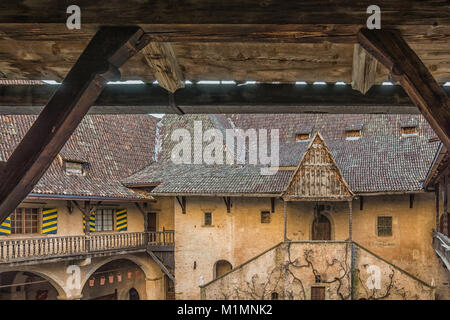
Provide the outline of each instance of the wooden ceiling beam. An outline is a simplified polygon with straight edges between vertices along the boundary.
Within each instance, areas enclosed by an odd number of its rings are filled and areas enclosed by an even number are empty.
[[[377,60],[373,57],[362,47],[358,44],[355,44],[354,47],[353,61],[352,74],[352,88],[359,91],[364,94],[375,84],[376,78],[377,64]]]
[[[183,74],[177,60],[171,44],[160,42],[150,42],[147,46],[142,49],[142,53],[146,61],[150,67],[151,72],[153,72],[160,86],[173,93],[178,89],[184,88],[184,79]]]
[[[2,183],[0,185],[0,223],[4,221],[32,190],[51,164],[106,85],[108,81],[120,78],[119,68],[146,44],[142,42],[143,31],[138,27],[106,27],[100,29],[88,45],[60,86],[50,99],[41,113],[8,159],[0,174]]]
[[[446,147],[450,150],[450,102],[446,93],[433,77],[427,68],[416,54],[405,41],[398,30],[385,30],[387,29],[375,30],[361,29],[358,34],[358,42],[380,62],[391,71],[390,75],[394,81],[399,81],[402,86],[411,99],[417,106]]]
[[[245,85],[223,84],[188,84],[185,88],[177,90],[173,96],[175,105],[184,113],[339,113],[391,113],[395,114],[404,113],[419,113],[418,109],[411,101],[401,86],[391,86],[375,85],[364,95],[347,85],[326,84],[322,85],[302,84],[251,84]],[[137,114],[160,113],[175,113],[170,103],[169,93],[157,85],[144,84],[140,85],[107,85],[88,113],[95,114]],[[57,89],[59,85],[0,85],[0,114],[39,114],[45,104]],[[444,87],[446,92],[450,95],[450,87]]]
[[[366,12],[368,6],[374,4],[372,0],[351,1],[345,0],[305,0],[301,1],[293,0],[276,1],[244,0],[229,0],[225,2],[205,0],[171,1],[164,0],[144,1],[133,0],[124,4],[122,0],[112,0],[105,2],[98,2],[86,0],[76,0],[69,3],[78,5],[81,9],[82,25],[94,23],[108,25],[121,25],[153,23],[190,24],[208,24],[212,23],[225,24],[294,24],[298,23],[307,24],[365,24],[369,15]],[[432,1],[414,0],[401,1],[395,0],[384,0],[380,5],[382,13],[382,21],[383,27],[394,24],[403,24],[414,25],[419,24],[448,23],[448,13],[450,9],[450,4],[445,0],[436,0]],[[16,1],[1,1],[0,6],[0,22],[51,23],[65,24],[67,18],[66,9],[68,4],[59,0],[29,0],[20,2],[19,6]]]

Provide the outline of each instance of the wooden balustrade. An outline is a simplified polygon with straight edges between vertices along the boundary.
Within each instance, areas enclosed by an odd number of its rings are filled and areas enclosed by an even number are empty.
[[[449,271],[450,269],[450,238],[443,234],[438,232],[434,232],[433,239],[433,247],[446,266]]]
[[[145,249],[149,244],[153,245],[174,246],[174,230],[169,231],[157,232],[126,232],[102,234],[95,234],[76,236],[48,237],[13,239],[0,239],[0,263],[4,263],[34,259],[42,259],[58,257],[84,255],[92,253],[141,249]]]

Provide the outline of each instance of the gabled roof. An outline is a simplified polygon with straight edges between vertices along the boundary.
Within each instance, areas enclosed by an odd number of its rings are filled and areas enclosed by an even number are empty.
[[[150,165],[154,147],[154,135],[157,119],[147,115],[87,115],[67,142],[55,160],[37,184],[30,195],[61,198],[65,197],[82,198],[100,198],[120,200],[146,199],[146,197],[127,188],[121,183],[122,179]],[[0,115],[0,161],[6,161],[34,121],[38,117],[30,115]],[[61,160],[79,161],[86,164],[87,168],[84,175],[67,175],[63,169]]]
[[[233,195],[243,193],[250,194],[257,193],[282,194],[286,188],[294,171],[309,145],[303,142],[296,142],[295,137],[299,127],[308,127],[320,132],[327,145],[328,150],[352,192],[358,194],[409,192],[417,192],[422,190],[422,186],[439,145],[439,141],[429,141],[436,135],[422,115],[336,114],[233,114],[231,115],[166,115],[162,120],[160,157],[161,161],[124,180],[125,185],[137,185],[156,181],[158,185],[151,193],[155,195],[180,194],[203,195],[217,193]],[[170,155],[175,142],[170,139],[172,130],[184,128],[193,133],[194,120],[202,120],[204,129],[215,127],[222,131],[230,128],[279,130],[280,142],[280,166],[285,168],[273,176],[261,177],[259,169],[248,165],[243,167],[194,165],[173,165],[170,161]],[[346,141],[346,129],[349,123],[361,124],[363,133],[359,140]],[[403,137],[401,133],[401,126],[406,121],[413,121],[417,123],[417,136]]]
[[[283,200],[294,201],[340,201],[352,199],[353,195],[348,186],[348,185],[328,148],[319,132],[316,132],[308,146],[291,178],[283,195]]]

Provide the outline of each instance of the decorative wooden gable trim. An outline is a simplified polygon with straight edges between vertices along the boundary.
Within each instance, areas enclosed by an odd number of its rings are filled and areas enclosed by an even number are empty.
[[[340,170],[325,143],[321,135],[317,132],[312,139],[298,166],[294,172],[282,198],[287,201],[346,201],[352,199],[353,195]]]

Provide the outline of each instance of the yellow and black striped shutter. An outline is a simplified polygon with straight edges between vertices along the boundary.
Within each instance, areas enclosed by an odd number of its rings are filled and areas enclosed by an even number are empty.
[[[44,208],[42,211],[42,234],[57,234],[58,214],[57,208]]]
[[[9,215],[0,225],[0,235],[7,235],[11,234],[11,218]]]
[[[94,232],[95,230],[95,211],[92,211],[90,217],[89,226],[89,230],[90,232]],[[83,221],[83,231],[85,231],[85,215],[84,213],[82,217]]]
[[[127,231],[127,209],[120,209],[116,210],[116,230],[119,231]]]

